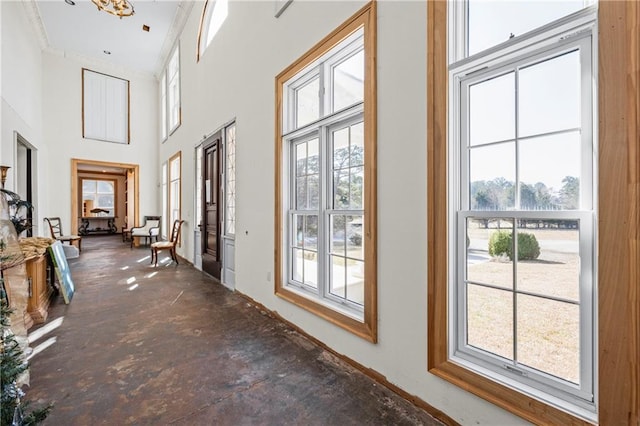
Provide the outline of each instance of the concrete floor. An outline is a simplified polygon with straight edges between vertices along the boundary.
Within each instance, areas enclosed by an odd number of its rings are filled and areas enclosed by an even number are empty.
[[[83,237],[81,257],[69,261],[77,293],[69,305],[65,305],[61,296],[56,296],[51,305],[47,322],[30,330],[32,336],[43,333],[30,347],[38,350],[56,341],[31,358],[31,386],[25,389],[33,407],[49,401],[55,404],[44,425],[441,425],[426,413],[330,354],[284,324],[262,313],[257,308],[184,262],[179,265],[164,263],[156,269],[149,265],[149,250],[144,248],[131,248],[117,236]],[[161,252],[160,262],[169,255]]]

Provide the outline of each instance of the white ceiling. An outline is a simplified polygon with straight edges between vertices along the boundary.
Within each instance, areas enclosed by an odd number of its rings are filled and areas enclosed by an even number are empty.
[[[35,0],[36,9],[44,28],[48,47],[66,52],[70,52],[103,60],[138,71],[157,73],[162,66],[169,49],[174,37],[181,28],[174,28],[180,25],[180,10],[186,2],[177,0],[131,0],[136,13],[129,17],[119,18],[100,10],[89,0],[75,0],[75,6],[68,5],[64,0]],[[151,27],[149,32],[142,31],[143,24]],[[111,52],[110,56],[105,54],[105,50]]]

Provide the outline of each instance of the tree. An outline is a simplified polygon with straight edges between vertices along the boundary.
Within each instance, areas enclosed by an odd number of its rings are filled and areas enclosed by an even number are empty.
[[[579,177],[567,176],[562,180],[563,185],[559,192],[559,202],[562,208],[566,210],[574,210],[579,208],[580,192],[580,186]]]

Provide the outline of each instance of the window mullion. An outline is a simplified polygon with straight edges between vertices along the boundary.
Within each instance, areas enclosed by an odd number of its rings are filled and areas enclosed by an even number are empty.
[[[330,238],[331,230],[329,212],[331,200],[329,195],[331,186],[330,183],[331,174],[329,170],[330,146],[327,135],[328,130],[327,127],[320,127],[318,131],[320,163],[319,172],[320,196],[318,224],[319,222],[318,241],[318,269],[319,273],[318,282],[318,288],[319,296],[324,298],[328,293],[328,285],[331,275],[329,268],[329,256]]]

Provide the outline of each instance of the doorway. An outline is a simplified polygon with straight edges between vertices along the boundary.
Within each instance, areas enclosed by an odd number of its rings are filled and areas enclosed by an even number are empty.
[[[116,189],[115,211],[120,213],[114,213],[116,226],[120,230],[126,227],[130,228],[139,224],[138,216],[139,208],[139,165],[135,164],[106,162],[80,159],[72,159],[71,170],[71,233],[77,233],[79,220],[85,213],[82,207],[82,188],[80,184],[80,177],[90,175],[94,177],[105,176],[115,177],[122,176],[123,185],[121,189]]]
[[[222,225],[221,220],[221,171],[222,130],[218,130],[203,143],[202,184],[202,222],[201,226],[202,240],[202,263],[203,271],[220,280],[222,267],[221,238]]]
[[[31,205],[36,206],[35,200],[36,196],[35,192],[36,186],[34,185],[37,170],[36,163],[36,149],[23,137],[19,133],[15,132],[16,148],[16,157],[14,162],[15,166],[15,192],[19,194],[23,200],[28,201]],[[33,219],[34,213],[32,209],[27,209],[26,214],[28,221],[35,226],[37,226]],[[27,237],[33,236],[33,229],[31,226],[26,232]]]

